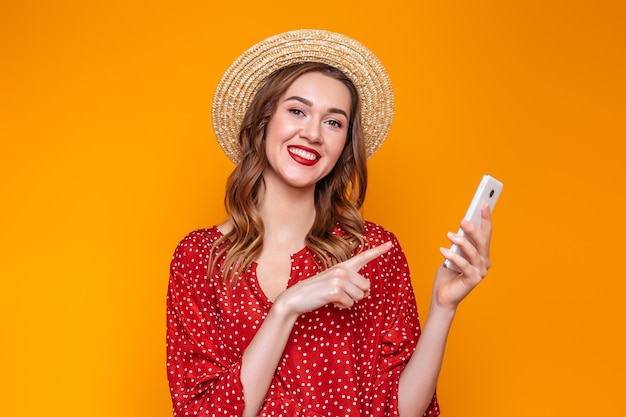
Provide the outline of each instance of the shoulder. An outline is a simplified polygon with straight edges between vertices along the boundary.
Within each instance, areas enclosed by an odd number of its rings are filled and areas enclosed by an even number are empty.
[[[395,234],[383,227],[373,222],[364,222],[364,232],[368,247],[375,247],[388,242],[392,242],[392,248],[375,261],[368,263],[364,268],[363,272],[366,277],[370,279],[372,283],[376,283],[384,289],[387,299],[391,299],[398,294],[403,294],[411,291],[411,284],[409,266],[404,252]]]
[[[221,235],[219,231],[215,226],[210,228],[198,229],[187,234],[178,244],[171,258],[170,265],[170,284],[174,287],[198,283],[202,284],[205,280],[211,252],[214,243]]]
[[[217,227],[213,226],[214,227],[197,229],[187,234],[177,245],[174,256],[192,256],[196,254],[201,255],[205,252],[208,253],[216,240],[223,236]]]
[[[368,248],[369,247],[375,247],[388,242],[392,242],[392,247],[390,251],[383,255],[382,259],[384,259],[387,266],[392,265],[396,266],[400,265],[404,267],[408,267],[405,254],[397,238],[394,233],[375,223],[367,221],[364,224],[364,233]]]
[[[377,224],[369,221],[364,221],[364,235],[369,245],[373,246],[377,246],[392,240],[394,246],[398,245],[397,238],[392,232]]]

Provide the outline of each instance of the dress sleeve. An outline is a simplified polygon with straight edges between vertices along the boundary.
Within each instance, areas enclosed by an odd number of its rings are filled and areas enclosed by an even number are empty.
[[[218,326],[218,312],[215,293],[207,278],[207,264],[209,244],[192,233],[179,244],[174,254],[170,268],[170,277],[167,298],[167,372],[175,417],[191,415],[234,416],[242,415],[244,406],[243,388],[240,382],[241,358],[230,358],[222,341]]]
[[[410,272],[406,258],[396,238],[392,235],[393,248],[387,255],[382,265],[382,289],[384,293],[385,313],[381,343],[381,350],[378,365],[378,371],[372,397],[372,414],[383,416],[398,416],[398,390],[400,376],[413,353],[420,337],[421,330],[415,296],[411,281]],[[423,416],[431,417],[439,415],[439,407],[435,394]]]

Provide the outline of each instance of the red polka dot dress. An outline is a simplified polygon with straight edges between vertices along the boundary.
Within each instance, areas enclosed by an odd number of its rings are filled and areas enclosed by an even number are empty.
[[[348,309],[338,309],[329,305],[300,316],[294,326],[260,412],[259,416],[397,416],[399,377],[414,350],[420,334],[420,325],[407,263],[403,252],[394,235],[375,224],[365,223],[365,236],[373,247],[391,240],[394,248],[368,264],[359,272],[371,281],[371,295]],[[223,288],[219,268],[208,274],[207,266],[211,245],[222,236],[217,227],[193,231],[181,241],[173,255],[167,301],[167,371],[175,416],[241,416],[244,408],[243,388],[239,378],[243,353],[263,321],[272,305],[258,285],[255,262],[245,272],[245,279],[239,279],[233,288]],[[288,287],[319,273],[312,254],[306,247],[291,256],[292,267]],[[440,412],[434,396],[424,416],[436,416]]]

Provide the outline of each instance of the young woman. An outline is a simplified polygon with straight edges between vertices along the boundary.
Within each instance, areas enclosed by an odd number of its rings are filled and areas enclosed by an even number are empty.
[[[475,243],[452,233],[449,239],[464,249],[464,257],[442,248],[442,254],[463,272],[459,273],[442,267],[437,270],[428,323],[421,330],[407,263],[399,243],[390,231],[362,219],[359,209],[364,201],[367,180],[366,161],[378,148],[388,133],[393,113],[393,95],[387,75],[377,58],[360,43],[337,33],[307,30],[284,33],[262,41],[239,57],[220,81],[213,103],[214,128],[221,145],[236,166],[228,181],[225,202],[229,218],[220,225],[192,232],[179,243],[172,260],[168,297],[167,368],[175,415],[248,416],[415,416],[439,414],[435,391],[447,336],[459,303],[488,273],[491,220],[488,207],[483,207],[481,228],[464,223],[460,226]]]

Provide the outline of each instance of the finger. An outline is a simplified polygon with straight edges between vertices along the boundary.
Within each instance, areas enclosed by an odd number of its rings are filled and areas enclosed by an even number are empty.
[[[481,281],[484,276],[483,274],[478,272],[478,269],[473,266],[467,259],[460,255],[444,247],[440,247],[440,251],[445,258],[455,265],[462,275],[464,275],[469,281],[474,283],[473,285]]]
[[[487,234],[490,235],[492,230],[492,222],[491,211],[488,203],[485,203],[481,211],[481,230]]]
[[[464,257],[457,253],[452,251],[449,249],[444,247],[440,247],[440,251],[443,256],[446,259],[456,266],[459,271],[463,274],[465,270],[469,267],[469,263]]]
[[[369,289],[364,291],[360,288],[356,286],[347,286],[341,294],[338,294],[333,302],[333,306],[340,308],[349,308],[358,302],[369,296]]]
[[[481,223],[479,228],[474,225],[463,223],[461,226],[464,232],[470,239],[470,240],[474,245],[479,255],[484,258],[487,269],[490,265],[489,256],[490,258],[490,249],[492,226],[491,214],[488,203],[485,203],[481,210]]]
[[[492,233],[492,222],[491,211],[487,203],[481,212],[481,227],[482,237],[478,243],[478,248],[479,252],[489,257],[491,239]]]
[[[467,261],[468,265],[474,268],[483,278],[486,274],[486,271],[489,267],[489,259],[488,255],[484,256],[480,251],[466,236],[462,236],[454,233],[448,232],[448,239],[460,248],[463,255],[458,256]],[[468,275],[468,271],[463,270],[464,274]],[[458,268],[459,266],[458,261],[456,263]]]
[[[353,300],[356,302],[361,300],[366,297],[369,292],[369,281],[367,281],[367,287],[365,288],[361,287],[363,286],[355,285],[347,285],[345,289],[345,293]]]
[[[393,246],[391,242],[387,242],[378,246],[364,251],[358,254],[352,258],[344,262],[346,266],[354,271],[358,271],[364,266],[371,261],[382,255],[390,250]]]
[[[345,291],[341,291],[341,292],[335,295],[332,302],[335,307],[340,308],[348,308],[353,306],[357,300],[357,297],[353,298],[349,293]]]
[[[339,264],[333,268],[333,277],[334,275],[333,286],[342,292],[347,292],[349,287],[355,287],[358,291],[365,292],[370,289],[370,281],[349,267],[344,264]]]
[[[492,224],[490,211],[488,203],[485,203],[481,210],[481,221],[479,227],[464,219],[461,224],[461,228],[466,235],[470,238],[470,240],[476,247],[481,254],[487,255],[489,250],[489,245],[491,234]]]
[[[454,264],[461,273],[466,276],[469,276],[477,270],[482,269],[483,262],[479,253],[472,243],[466,236],[462,236],[454,233],[449,232],[448,237],[461,251],[457,253],[451,251],[447,251],[455,257],[450,256],[446,256],[446,253],[442,252],[447,259]]]
[[[345,303],[343,303],[337,302],[333,303],[333,306],[341,310],[346,309],[351,307],[356,303],[352,300],[350,300]]]
[[[472,262],[472,261],[476,259],[478,255],[477,249],[476,248],[470,239],[468,239],[469,235],[460,235],[452,232],[448,232],[447,236],[449,240],[461,249],[461,253]]]

